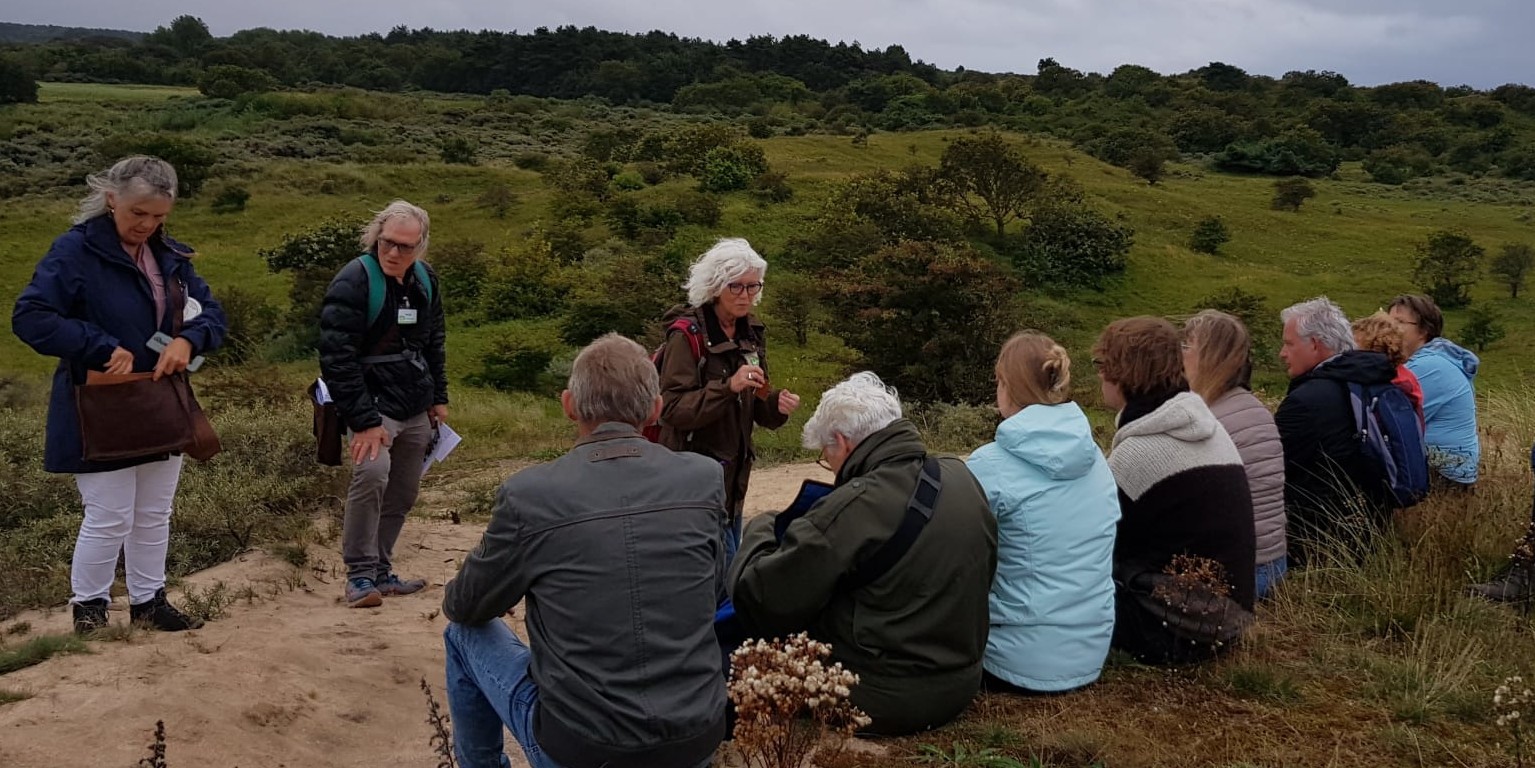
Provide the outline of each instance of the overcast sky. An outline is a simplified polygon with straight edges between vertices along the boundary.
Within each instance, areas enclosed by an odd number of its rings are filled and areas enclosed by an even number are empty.
[[[1294,69],[1335,70],[1361,85],[1416,79],[1484,87],[1535,80],[1535,3],[1527,0],[1045,0],[538,0],[260,0],[0,0],[0,21],[149,31],[182,13],[197,15],[220,37],[248,27],[303,28],[338,35],[384,32],[394,26],[514,30],[570,24],[636,32],[657,29],[721,41],[758,34],[802,34],[878,47],[899,43],[913,56],[947,69],[959,66],[986,71],[1032,73],[1039,58],[1050,56],[1069,67],[1106,73],[1120,63],[1138,63],[1165,73],[1183,72],[1213,61],[1224,61],[1252,72],[1277,76]]]

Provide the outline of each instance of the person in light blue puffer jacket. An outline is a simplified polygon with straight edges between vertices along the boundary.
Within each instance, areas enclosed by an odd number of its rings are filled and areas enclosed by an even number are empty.
[[[1417,378],[1422,390],[1426,440],[1430,465],[1444,478],[1465,488],[1473,486],[1478,478],[1480,451],[1473,380],[1480,363],[1475,354],[1442,337],[1443,315],[1429,296],[1403,294],[1392,301],[1388,312],[1403,331],[1404,352],[1409,355],[1405,365]]]
[[[1079,406],[1068,401],[1070,360],[1065,350],[1043,334],[1023,331],[1003,346],[996,365],[998,408],[1004,418],[994,441],[975,450],[967,464],[982,486],[998,522],[998,559],[989,599],[990,631],[984,658],[984,685],[991,690],[1061,693],[1097,681],[1108,652],[1114,624],[1113,550],[1120,512],[1117,485],[1102,452],[1093,441],[1090,423]]]

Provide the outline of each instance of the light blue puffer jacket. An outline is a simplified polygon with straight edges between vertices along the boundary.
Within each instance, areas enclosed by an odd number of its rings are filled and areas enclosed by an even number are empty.
[[[1088,419],[1075,403],[1030,406],[1004,421],[997,429],[996,440],[975,450],[967,464],[983,487],[998,522],[998,560],[989,600],[990,632],[984,659],[984,670],[1017,686],[1038,691],[1066,691],[1096,681],[1107,655],[1114,625],[1114,589],[1111,575],[1116,526],[1120,516],[1117,486],[1105,458],[1093,440]]]
[[[1472,382],[1479,366],[1479,359],[1475,354],[1442,337],[1431,340],[1410,357],[1405,364],[1419,380],[1423,395],[1423,408],[1430,465],[1446,478],[1459,483],[1475,483],[1478,478],[1480,451],[1475,398]]]

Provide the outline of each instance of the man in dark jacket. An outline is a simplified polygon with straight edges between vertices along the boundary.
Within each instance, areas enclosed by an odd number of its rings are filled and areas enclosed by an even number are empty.
[[[447,417],[444,312],[435,274],[417,261],[427,252],[430,219],[424,210],[398,199],[381,210],[363,231],[364,255],[343,267],[329,286],[321,311],[319,348],[322,376],[351,436],[352,477],[343,523],[342,550],[348,578],[345,597],[350,607],[377,607],[384,596],[411,594],[425,587],[424,579],[402,579],[392,571],[392,551],[418,494],[422,466],[437,424]]]
[[[860,676],[851,701],[872,718],[871,733],[902,734],[940,726],[963,712],[979,688],[989,627],[988,598],[997,558],[997,527],[982,488],[960,459],[940,459],[940,488],[930,516],[903,555],[881,574],[869,572],[883,546],[901,527],[928,454],[913,423],[902,418],[899,399],[872,373],[859,373],[828,391],[804,430],[804,446],[820,450],[836,474],[836,488],[797,519],[785,522],[763,514],[747,524],[729,581],[735,610],[749,636],[781,637],[802,631],[832,646],[832,659]],[[781,540],[774,529],[787,522]]]
[[[1390,383],[1396,372],[1384,354],[1356,349],[1350,325],[1341,309],[1323,296],[1288,308],[1281,313],[1284,325],[1281,354],[1291,378],[1288,392],[1275,417],[1285,455],[1286,509],[1292,541],[1297,541],[1299,552],[1291,554],[1292,562],[1302,566],[1318,554],[1323,543],[1357,550],[1388,517],[1391,506],[1379,470],[1362,449],[1347,384],[1377,385]]]
[[[568,389],[560,396],[566,415],[580,426],[576,446],[560,459],[520,471],[500,487],[485,537],[445,589],[447,680],[459,765],[469,768],[505,766],[501,727],[510,728],[535,768],[660,767],[706,765],[725,734],[725,685],[712,622],[723,586],[725,517],[722,469],[718,463],[697,454],[673,452],[644,438],[638,429],[653,422],[661,408],[657,372],[640,345],[611,333],[588,346],[574,361]],[[525,597],[532,651],[499,618]]]

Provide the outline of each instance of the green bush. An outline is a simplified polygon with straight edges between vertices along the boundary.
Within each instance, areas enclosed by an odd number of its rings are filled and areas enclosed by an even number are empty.
[[[1230,232],[1221,216],[1211,216],[1203,219],[1197,224],[1191,236],[1190,247],[1194,251],[1213,255],[1217,253],[1222,245],[1230,241]]]
[[[215,150],[199,142],[165,134],[119,135],[103,141],[96,149],[103,163],[109,164],[129,155],[146,155],[160,158],[171,164],[176,169],[178,180],[178,196],[184,198],[193,197],[212,176],[212,169],[220,158]]]
[[[257,292],[238,285],[229,285],[215,290],[214,294],[223,309],[226,320],[226,331],[223,345],[216,354],[219,358],[238,363],[260,358],[266,345],[275,335],[279,329],[280,311]]]
[[[645,180],[641,174],[637,172],[631,171],[620,173],[614,177],[612,183],[615,189],[622,191],[636,191],[642,189],[646,186]]]
[[[237,185],[227,185],[220,189],[213,199],[210,208],[215,213],[222,214],[235,213],[244,211],[251,194],[245,187]]]
[[[37,103],[39,87],[31,69],[21,61],[11,56],[0,56],[0,105],[18,103]]]
[[[485,251],[484,243],[468,240],[455,240],[433,245],[430,252],[430,264],[437,275],[442,288],[442,294],[445,312],[451,314],[466,312],[477,306],[485,283],[489,280],[495,262]]]
[[[318,343],[319,315],[326,290],[337,272],[361,252],[357,224],[344,220],[332,219],[301,233],[285,235],[280,245],[257,252],[272,272],[287,272],[293,274],[293,282],[289,290],[290,306],[285,323],[285,329],[294,335],[299,346],[306,350],[313,350]]]
[[[199,90],[206,96],[213,98],[234,99],[246,93],[259,93],[275,90],[279,84],[266,70],[249,68],[233,65],[223,64],[206,67],[198,83]]]
[[[553,254],[550,242],[541,234],[536,234],[524,248],[502,254],[499,265],[492,270],[481,288],[480,305],[487,319],[491,321],[544,317],[560,312],[567,288],[561,272],[560,264]]]
[[[1340,160],[1337,151],[1323,140],[1319,133],[1309,128],[1298,128],[1271,139],[1233,143],[1215,158],[1216,167],[1222,170],[1285,176],[1324,176],[1336,170]]]
[[[780,171],[769,171],[754,178],[748,188],[753,197],[764,204],[773,203],[783,203],[793,199],[794,191],[787,182],[787,175]]]
[[[463,136],[453,135],[442,140],[439,146],[442,163],[451,164],[476,165],[477,161],[478,144],[471,139]]]
[[[1055,202],[1036,209],[1023,236],[1009,236],[1004,246],[1026,283],[1104,289],[1109,278],[1125,271],[1129,251],[1133,244],[1133,229],[1082,204]]]
[[[705,156],[699,179],[701,190],[711,192],[725,192],[745,189],[753,180],[768,170],[766,156],[760,145],[743,142],[711,149]]]
[[[673,203],[674,208],[686,223],[697,226],[714,227],[719,224],[723,212],[718,199],[712,195],[690,190],[685,190],[678,193]]]
[[[471,383],[501,390],[537,392],[542,390],[543,374],[562,349],[554,335],[545,328],[516,327],[505,332],[493,341],[490,347],[480,360],[480,371],[470,377]]]
[[[1305,200],[1315,197],[1316,193],[1310,182],[1303,178],[1295,178],[1276,181],[1274,185],[1275,193],[1271,201],[1271,209],[1298,212]]]

